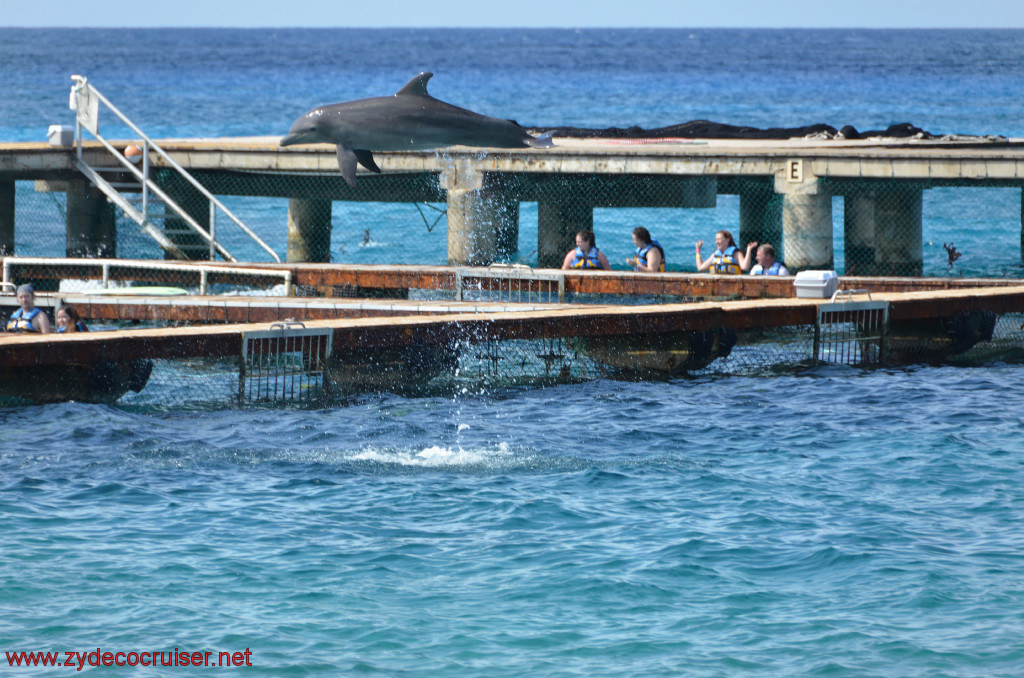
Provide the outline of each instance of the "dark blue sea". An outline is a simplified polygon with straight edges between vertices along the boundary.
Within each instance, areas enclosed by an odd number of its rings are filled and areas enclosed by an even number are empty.
[[[92,652],[249,652],[250,667],[95,667],[90,675],[433,676],[1017,676],[1024,674],[1024,382],[1019,363],[865,370],[843,367],[723,374],[645,383],[604,380],[539,388],[494,388],[427,396],[363,395],[320,409],[178,406],[181,389],[202,389],[201,366],[180,380],[146,387],[153,406],[67,404],[0,409],[0,651]],[[43,140],[49,124],[68,123],[69,75],[83,74],[153,137],[284,135],[294,118],[316,104],[393,92],[419,71],[432,70],[431,92],[440,99],[529,125],[662,126],[697,119],[760,127],[828,124],[868,130],[908,121],[931,132],[1024,137],[1024,31],[712,30],[0,30],[0,141]],[[932,190],[924,205],[926,273],[1020,277],[1020,190]],[[416,212],[383,215],[368,204],[358,218],[335,225],[334,260],[355,263],[442,263],[445,229],[429,232]],[[685,247],[732,220],[735,206],[721,200],[719,210],[661,210],[654,215],[670,245]],[[594,222],[603,250],[625,254],[634,214],[599,209]],[[243,208],[280,248],[284,237],[280,206]],[[12,668],[0,661],[4,676],[66,676],[78,668]],[[964,257],[948,271],[941,243],[953,236]],[[18,187],[18,201],[49,203],[29,187]],[[58,219],[38,219],[38,234],[63,228]],[[28,251],[51,246],[24,228]],[[369,227],[376,246],[357,247]],[[522,243],[530,240],[526,205]]]

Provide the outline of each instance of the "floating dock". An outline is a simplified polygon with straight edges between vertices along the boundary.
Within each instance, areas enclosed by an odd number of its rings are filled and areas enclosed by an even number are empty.
[[[924,291],[878,291],[892,285],[912,286],[912,280],[861,279],[834,299],[792,298],[792,278],[736,277],[732,284],[761,283],[764,287],[750,299],[722,298],[639,305],[630,285],[635,278],[644,279],[643,292],[667,299],[711,283],[716,276],[640,275],[628,273],[578,274],[550,271],[517,272],[517,277],[487,277],[488,269],[440,269],[433,267],[360,271],[348,266],[316,273],[318,278],[305,280],[302,269],[313,275],[314,267],[300,265],[288,268],[297,281],[374,290],[397,284],[425,287],[454,297],[466,281],[479,300],[366,299],[204,295],[156,296],[74,293],[38,294],[37,305],[44,308],[60,299],[74,305],[89,322],[167,323],[171,326],[56,335],[0,335],[0,396],[40,402],[68,399],[115,401],[129,390],[142,391],[154,362],[185,361],[186,369],[203,371],[208,360],[222,360],[221,371],[238,372],[231,396],[245,402],[371,390],[399,390],[467,378],[578,381],[602,376],[648,379],[698,372],[725,360],[732,371],[739,355],[749,362],[738,369],[822,362],[868,365],[945,361],[1001,336],[1001,349],[1024,350],[1024,286],[1005,281],[982,287],[969,287],[988,281],[929,280],[937,288]],[[526,301],[508,301],[530,283],[526,276],[580,290],[579,296],[604,295],[610,303],[562,303],[556,296],[530,288]],[[37,262],[27,266],[32,275],[51,276],[65,265],[46,268]],[[87,276],[90,268],[81,262],[62,262]],[[127,276],[133,262],[124,262],[119,274]],[[13,297],[0,298],[0,305],[14,306]],[[137,272],[147,276],[153,269],[141,266]],[[188,264],[176,264],[185,276]]]

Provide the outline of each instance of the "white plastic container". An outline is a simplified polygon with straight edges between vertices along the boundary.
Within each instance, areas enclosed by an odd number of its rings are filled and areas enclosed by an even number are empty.
[[[806,298],[827,299],[832,297],[838,287],[839,279],[835,271],[815,270],[807,270],[798,272],[795,277],[794,284],[797,298]]]
[[[48,141],[51,146],[70,146],[74,144],[74,127],[66,125],[50,125],[48,129]]]

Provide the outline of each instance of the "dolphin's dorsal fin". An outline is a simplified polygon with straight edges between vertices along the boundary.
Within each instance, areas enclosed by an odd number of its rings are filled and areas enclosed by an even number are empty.
[[[421,72],[404,85],[396,94],[396,96],[413,96],[428,97],[427,83],[434,73],[428,72]]]

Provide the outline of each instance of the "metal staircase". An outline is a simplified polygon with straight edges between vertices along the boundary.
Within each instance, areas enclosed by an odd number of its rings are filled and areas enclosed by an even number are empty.
[[[195,259],[200,250],[213,260],[219,255],[226,261],[237,262],[236,258],[217,241],[217,212],[222,212],[277,262],[282,260],[268,245],[120,111],[82,76],[73,74],[69,105],[76,113],[75,133],[76,151],[75,166],[116,205],[162,248],[176,259]],[[150,177],[150,153],[157,153],[162,166],[172,170],[209,201],[209,231],[204,227]],[[99,108],[101,103],[139,136],[135,146],[141,153],[141,159],[128,157],[99,133]],[[83,129],[100,142],[118,164],[111,166],[91,166],[84,161],[82,151]],[[181,236],[199,236],[206,244],[192,246],[180,243]],[[161,228],[156,223],[172,219],[183,226],[177,229]]]

